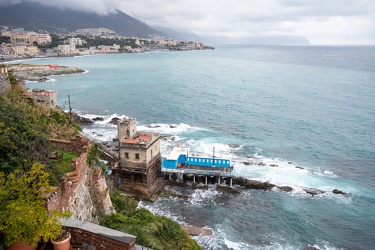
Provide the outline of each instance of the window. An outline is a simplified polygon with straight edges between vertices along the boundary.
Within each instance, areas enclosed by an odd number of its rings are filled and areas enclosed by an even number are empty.
[[[135,156],[136,159],[141,159],[139,157],[139,153],[136,153]]]
[[[125,152],[125,158],[128,159],[129,157],[129,156],[128,152]]]
[[[151,158],[153,155],[153,150],[151,150]]]

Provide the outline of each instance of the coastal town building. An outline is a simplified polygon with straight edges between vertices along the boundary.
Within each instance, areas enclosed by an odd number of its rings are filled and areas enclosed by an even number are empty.
[[[71,38],[67,38],[64,42],[68,44],[74,44],[76,46],[81,46],[85,43],[86,43],[85,41],[78,37],[79,38],[75,37],[69,37]]]
[[[57,98],[57,92],[54,90],[43,90],[33,89],[28,91],[30,92],[32,96],[39,104],[44,105],[47,107],[54,108],[58,105]]]
[[[31,32],[23,32],[15,33],[11,32],[10,34],[11,44],[17,46],[19,46],[32,45],[36,43],[39,44],[47,44],[51,42],[51,36],[48,34],[39,33]]]
[[[76,50],[75,44],[60,44],[61,45],[58,45],[57,49],[58,51],[58,55],[64,56],[65,55],[71,55],[77,53]]]
[[[136,125],[136,119],[125,118],[119,122],[117,126],[118,132],[119,146],[120,166],[117,175],[119,182],[119,187],[121,190],[121,184],[125,184],[127,182],[140,184],[146,186],[152,184],[158,176],[161,164],[160,143],[160,133],[144,132],[137,132]]]
[[[104,53],[118,52],[119,48],[120,50],[120,45],[113,44],[112,46],[102,45],[98,46],[98,48],[99,52]]]
[[[96,36],[100,36],[110,34],[115,34],[116,32],[110,29],[106,28],[87,28],[83,29],[78,29],[74,32],[79,35]]]
[[[18,55],[36,55],[40,53],[40,51],[37,46],[29,46],[21,45],[19,46],[12,46],[13,54]]]

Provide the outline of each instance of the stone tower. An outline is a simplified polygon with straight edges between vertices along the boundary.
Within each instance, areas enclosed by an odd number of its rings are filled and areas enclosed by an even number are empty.
[[[136,129],[136,118],[126,118],[119,121],[119,122],[117,126],[118,132],[118,138],[120,141],[126,138],[134,138],[137,132]]]

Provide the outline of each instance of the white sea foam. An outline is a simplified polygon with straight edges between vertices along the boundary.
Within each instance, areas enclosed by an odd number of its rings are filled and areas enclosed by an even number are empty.
[[[341,203],[351,203],[351,198],[347,196],[342,199],[336,199],[337,195],[332,193],[332,190],[337,189],[344,188],[344,192],[348,193],[354,191],[350,186],[346,185],[344,186],[333,172],[328,170],[314,169],[309,169],[281,159],[264,157],[260,155],[256,155],[255,157],[243,159],[237,159],[237,161],[233,162],[234,168],[234,174],[237,176],[242,176],[254,180],[271,183],[280,186],[289,186],[293,188],[293,192],[289,193],[292,195],[302,197],[312,197],[303,190],[306,188],[315,188],[324,191],[325,193],[319,196],[321,197],[334,199]]]
[[[177,135],[185,132],[192,131],[205,130],[202,128],[191,126],[187,124],[182,123],[178,124],[172,124],[156,123],[152,123],[154,124],[146,125],[139,125],[138,124],[137,129],[141,131],[150,131],[157,132],[161,134],[173,135]]]
[[[215,204],[215,200],[212,198],[214,197],[221,194],[222,193],[212,189],[206,190],[196,189],[192,195],[191,199],[189,200],[192,205],[197,206],[202,206],[211,204]]]
[[[243,247],[245,247],[244,244],[243,244],[236,242],[231,241],[225,238],[224,241],[225,245],[230,249],[237,250],[241,250],[248,249],[246,245],[246,248]]]

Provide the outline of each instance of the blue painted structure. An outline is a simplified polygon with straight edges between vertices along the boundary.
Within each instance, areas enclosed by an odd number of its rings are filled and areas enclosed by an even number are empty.
[[[226,159],[213,158],[201,157],[194,157],[188,156],[188,149],[184,149],[175,147],[172,151],[168,157],[162,159],[162,168],[172,169],[176,169],[182,166],[185,168],[190,165],[191,166],[205,167],[220,168],[230,168],[230,160]]]

